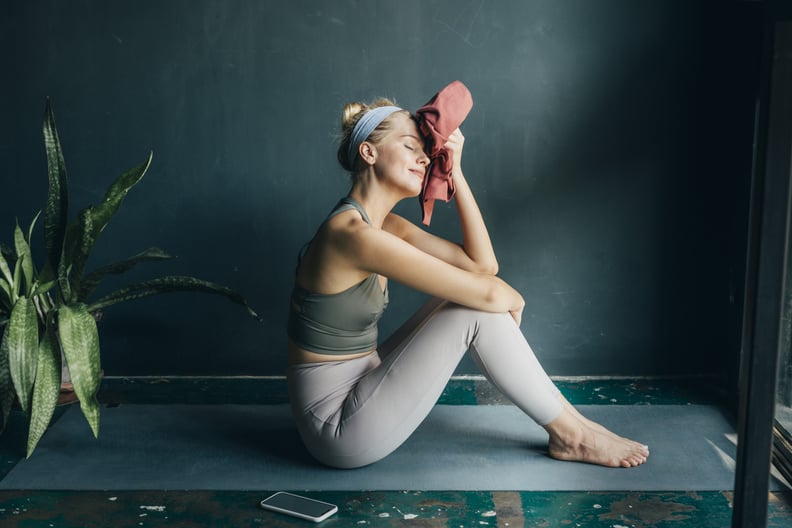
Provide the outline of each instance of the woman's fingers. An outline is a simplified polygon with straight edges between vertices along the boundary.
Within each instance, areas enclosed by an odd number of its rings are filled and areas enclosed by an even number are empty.
[[[444,147],[451,152],[456,166],[458,166],[461,162],[461,156],[465,139],[460,129],[458,128],[453,132],[452,132],[445,144]]]
[[[458,127],[449,137],[444,146],[450,149],[456,149],[457,147],[461,150],[464,143],[464,136]]]

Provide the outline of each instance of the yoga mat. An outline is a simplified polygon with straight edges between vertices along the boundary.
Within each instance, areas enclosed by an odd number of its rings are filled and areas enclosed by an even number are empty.
[[[730,424],[717,407],[702,405],[676,406],[636,406],[596,405],[579,407],[582,413],[622,434],[649,444],[652,453],[648,462],[639,468],[617,469],[553,460],[546,455],[546,432],[513,406],[436,406],[410,439],[390,456],[370,466],[352,470],[336,470],[317,464],[304,450],[286,405],[125,405],[102,409],[100,439],[94,439],[77,406],[71,408],[48,430],[31,459],[20,461],[1,482],[0,489],[73,490],[259,490],[508,490],[549,491],[572,490],[697,490],[733,490],[735,448]]]

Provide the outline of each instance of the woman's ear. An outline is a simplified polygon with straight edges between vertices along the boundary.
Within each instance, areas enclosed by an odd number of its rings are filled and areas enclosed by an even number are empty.
[[[359,150],[359,154],[361,158],[365,163],[369,165],[373,165],[376,161],[377,154],[376,149],[373,144],[366,141],[361,143]]]

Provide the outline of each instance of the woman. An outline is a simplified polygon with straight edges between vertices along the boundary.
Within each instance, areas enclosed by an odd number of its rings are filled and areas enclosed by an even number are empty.
[[[401,199],[419,196],[429,162],[414,116],[383,98],[370,105],[350,102],[343,111],[343,138],[337,154],[340,164],[354,175],[350,194],[336,206],[300,255],[289,315],[289,366],[287,375],[291,404],[301,437],[314,458],[330,466],[342,468],[360,467],[379,460],[402,444],[429,413],[468,348],[485,376],[515,404],[549,433],[549,455],[560,460],[576,460],[613,467],[635,467],[647,461],[648,447],[618,436],[579,414],[559,392],[540,365],[519,329],[524,302],[520,294],[497,276],[498,265],[485,224],[462,171],[463,134],[457,129],[445,145],[453,160],[453,182],[464,243],[455,244],[430,234],[390,211]],[[428,294],[434,298],[378,349],[376,324],[388,303],[387,281],[392,279]]]

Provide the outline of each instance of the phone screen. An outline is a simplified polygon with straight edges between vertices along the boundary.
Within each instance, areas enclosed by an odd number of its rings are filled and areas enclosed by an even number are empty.
[[[315,519],[322,519],[337,511],[337,507],[332,504],[284,492],[278,492],[271,496],[261,502],[261,506],[267,508],[286,513],[291,513]]]

